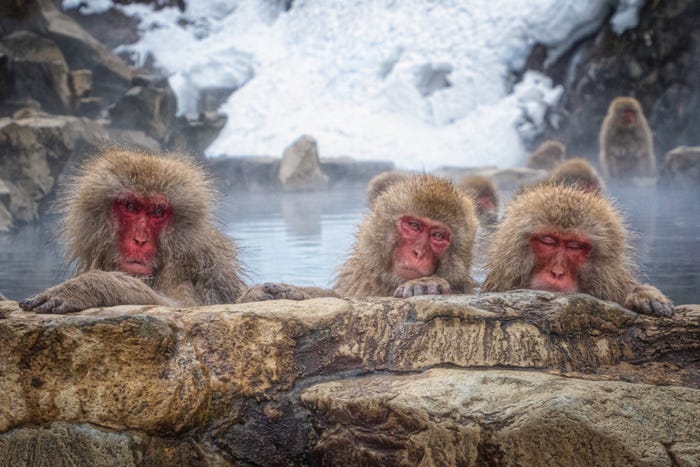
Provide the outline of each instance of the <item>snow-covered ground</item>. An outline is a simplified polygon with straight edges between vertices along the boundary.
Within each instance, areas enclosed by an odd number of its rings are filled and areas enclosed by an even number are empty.
[[[638,10],[646,0],[352,0],[295,0],[291,9],[283,12],[282,0],[189,0],[186,13],[170,7],[156,12],[144,5],[119,6],[125,13],[142,18],[143,39],[125,48],[143,59],[152,53],[157,65],[170,72],[170,81],[178,96],[180,114],[196,113],[199,90],[208,87],[240,87],[220,109],[230,118],[220,137],[206,150],[209,156],[252,154],[278,155],[301,134],[310,134],[318,140],[321,157],[347,155],[360,159],[389,159],[402,168],[430,170],[440,165],[518,165],[525,156],[523,141],[539,132],[547,107],[557,102],[563,91],[538,73],[527,73],[521,83],[511,84],[513,71],[521,69],[532,46],[538,42],[548,46],[551,59],[566,49],[574,41],[598,28],[613,9],[612,23],[617,33],[636,25]],[[109,0],[80,0],[88,5],[82,12],[99,11],[110,6]],[[76,7],[79,0],[64,0],[64,8]]]

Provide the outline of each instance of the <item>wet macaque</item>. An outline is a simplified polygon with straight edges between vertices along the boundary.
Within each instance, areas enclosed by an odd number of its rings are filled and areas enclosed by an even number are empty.
[[[569,186],[543,184],[525,190],[513,199],[493,238],[483,291],[500,292],[516,289],[531,289],[558,292],[577,292],[589,294],[599,299],[614,301],[636,312],[668,316],[673,315],[674,307],[672,302],[653,286],[639,283],[634,276],[637,268],[631,258],[627,232],[620,215],[604,197]]]
[[[561,164],[552,171],[549,178],[549,182],[577,187],[585,191],[595,193],[600,193],[604,187],[601,179],[594,167],[586,160],[582,158],[572,158]]]
[[[550,171],[559,164],[563,162],[566,152],[566,148],[561,142],[554,140],[546,140],[537,147],[529,157],[525,164],[527,168]]]
[[[333,292],[336,296],[353,297],[385,296],[406,297],[429,294],[470,293],[474,286],[470,271],[475,234],[478,222],[472,200],[447,180],[425,174],[409,175],[387,187],[378,197],[358,229],[356,240],[348,259],[339,269]],[[242,301],[253,301],[280,298],[306,299],[319,296],[319,289],[311,290],[286,284],[264,284],[247,290]],[[322,291],[327,297],[331,291]]]
[[[458,185],[458,188],[471,196],[474,201],[476,208],[478,217],[482,225],[487,226],[492,226],[498,221],[498,200],[497,191],[490,179],[482,176],[470,175],[463,178]]]
[[[638,101],[631,97],[618,97],[612,101],[602,125],[599,137],[600,150],[599,157],[604,176],[614,179],[622,179],[636,177],[651,177],[655,175],[655,157],[653,151],[653,140],[651,131]]]
[[[384,171],[373,177],[368,183],[366,193],[367,191],[368,206],[372,207],[377,197],[391,185],[397,181],[402,180],[409,176],[409,174],[398,171]]]
[[[665,157],[664,167],[662,169],[659,182],[664,185],[682,188],[695,188],[700,187],[700,147],[696,147],[680,146],[668,152]]]
[[[22,301],[21,308],[41,313],[67,313],[89,308],[127,304],[179,306],[193,306],[234,302],[240,295],[244,286],[240,277],[236,246],[213,225],[214,190],[201,169],[190,159],[173,155],[158,155],[113,148],[86,162],[65,192],[60,232],[67,247],[67,260],[75,265],[76,274],[73,278]]]

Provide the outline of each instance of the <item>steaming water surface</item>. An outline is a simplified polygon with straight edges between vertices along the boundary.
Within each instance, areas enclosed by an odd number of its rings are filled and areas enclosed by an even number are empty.
[[[354,239],[355,225],[361,221],[365,209],[364,185],[319,193],[233,193],[223,198],[218,216],[226,233],[235,238],[241,249],[240,255],[248,270],[246,282],[283,281],[301,285],[328,286],[332,284],[335,268],[343,262]],[[642,279],[655,285],[677,303],[700,303],[700,198],[697,191],[658,192],[652,189],[613,189],[609,193],[624,212],[630,228],[636,233],[635,243],[642,271]],[[59,249],[54,241],[55,219],[49,218],[41,225],[26,227],[13,234],[0,236],[0,290],[10,299],[20,299],[60,282],[71,275],[63,268]]]

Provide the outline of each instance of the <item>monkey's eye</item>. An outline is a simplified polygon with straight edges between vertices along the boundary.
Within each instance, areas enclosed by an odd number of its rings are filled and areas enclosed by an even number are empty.
[[[438,231],[433,233],[432,232],[432,237],[437,240],[441,240],[441,241],[446,239],[446,235],[442,232]]]
[[[137,212],[137,206],[135,202],[131,200],[128,200],[124,202],[124,208],[127,212],[131,212],[133,213]]]
[[[420,231],[420,225],[418,222],[414,221],[407,221],[408,226],[413,230],[416,231]]]
[[[156,218],[160,218],[164,216],[165,214],[165,208],[162,206],[157,206],[153,208],[154,209],[150,212],[150,216]]]
[[[565,245],[567,249],[574,250],[584,250],[588,248],[588,245],[582,242],[572,241],[567,241]]]
[[[544,244],[553,246],[557,244],[558,243],[556,239],[551,236],[547,235],[545,235],[538,238],[539,241]]]

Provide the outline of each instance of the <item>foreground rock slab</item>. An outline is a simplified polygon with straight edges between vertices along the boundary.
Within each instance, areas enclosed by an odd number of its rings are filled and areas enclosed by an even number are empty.
[[[331,446],[346,446],[331,436],[335,426],[366,426],[368,441],[384,430],[371,413],[359,409],[370,403],[383,414],[389,407],[368,390],[366,401],[352,387],[370,377],[402,374],[407,383],[435,377],[436,368],[465,369],[477,383],[463,385],[455,375],[453,387],[470,393],[489,373],[517,369],[523,391],[547,393],[550,401],[576,400],[585,388],[599,388],[594,383],[611,382],[654,400],[668,400],[656,410],[669,420],[676,411],[685,413],[677,425],[656,425],[651,441],[663,438],[678,456],[695,454],[688,440],[697,439],[696,427],[682,421],[694,413],[689,406],[700,386],[700,306],[682,306],[672,319],[638,315],[613,304],[586,296],[520,291],[511,293],[394,299],[280,301],[183,309],[137,306],[94,309],[71,315],[38,315],[20,311],[15,301],[0,301],[0,460],[0,465],[75,465],[193,465],[280,465],[331,462]],[[524,425],[542,427],[531,434],[545,444],[557,429],[525,397],[522,410],[514,394],[504,405],[464,405],[467,414],[451,421],[462,440],[479,417],[510,420],[508,413],[534,414]],[[493,450],[478,442],[479,459],[501,459],[503,463],[528,465],[519,448],[495,438]],[[413,417],[427,417],[426,437],[446,421],[428,415],[417,391]],[[389,458],[402,462],[407,452],[423,452],[428,460],[433,455],[410,443],[395,446]],[[337,383],[337,391],[347,395],[331,407],[320,387]],[[624,430],[610,440],[611,446],[627,446],[638,438],[625,436]],[[607,433],[597,421],[579,429]],[[468,445],[466,451],[453,459],[472,459]],[[366,444],[358,443],[370,459],[375,459]],[[607,399],[595,399],[592,405],[607,406]],[[447,391],[445,405],[456,403]],[[337,419],[341,411],[349,412],[347,420]],[[634,449],[627,459],[642,459]],[[681,394],[674,402],[667,394]]]

